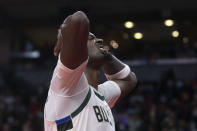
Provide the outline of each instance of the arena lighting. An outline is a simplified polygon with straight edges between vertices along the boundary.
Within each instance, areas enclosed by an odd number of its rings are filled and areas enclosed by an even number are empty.
[[[40,52],[36,50],[35,51],[23,52],[13,52],[12,55],[13,58],[23,58],[36,59],[40,57]]]
[[[119,47],[118,43],[114,40],[112,40],[111,39],[110,44],[114,49],[117,49]]]
[[[168,19],[164,21],[165,26],[168,26],[169,27],[174,25],[174,21],[172,19]]]
[[[134,34],[134,38],[137,39],[142,39],[143,38],[143,34],[139,32],[137,32]]]
[[[134,27],[134,23],[131,21],[126,21],[124,24],[125,28],[126,28],[130,29]]]
[[[173,30],[171,34],[173,38],[174,36],[175,38],[179,37],[179,33],[176,29],[174,32]]]

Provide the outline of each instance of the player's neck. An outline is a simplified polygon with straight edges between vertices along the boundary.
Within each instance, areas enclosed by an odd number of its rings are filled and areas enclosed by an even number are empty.
[[[87,78],[89,84],[95,88],[96,90],[98,87],[98,83],[99,75],[99,71],[97,69],[93,68],[87,66],[85,70],[85,74]]]

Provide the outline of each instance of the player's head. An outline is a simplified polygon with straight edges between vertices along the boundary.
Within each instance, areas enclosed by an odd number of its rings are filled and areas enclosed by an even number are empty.
[[[88,49],[89,61],[89,65],[98,66],[100,66],[103,62],[104,59],[103,59],[106,52],[108,52],[102,47],[104,47],[103,43],[103,39],[101,39],[97,38],[94,34],[90,32],[88,37],[88,41],[87,45]]]
[[[107,51],[103,49],[104,45],[103,44],[103,40],[96,37],[93,33],[89,33],[87,45],[88,49],[88,53],[89,59],[88,64],[89,66],[100,67],[103,62],[104,64],[104,58],[107,53]],[[54,49],[54,55],[57,56],[58,56],[59,53],[62,46],[62,42],[60,41],[59,40],[60,34],[60,30],[58,30],[58,37],[57,35],[58,40],[56,45]]]

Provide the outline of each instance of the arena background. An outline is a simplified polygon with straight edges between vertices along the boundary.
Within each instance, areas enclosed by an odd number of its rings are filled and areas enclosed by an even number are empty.
[[[60,25],[66,16],[78,10],[84,11],[88,16],[90,20],[90,30],[100,38],[104,38],[105,47],[115,54],[120,59],[127,63],[136,74],[138,79],[138,85],[135,91],[116,106],[113,110],[116,123],[117,131],[197,131],[197,15],[196,0],[132,0],[102,0],[96,1],[88,0],[84,1],[68,0],[16,0],[1,0],[0,3],[0,131],[43,131],[43,109],[52,73],[57,60],[53,55],[53,48],[56,42],[57,30]],[[100,82],[104,81],[104,75],[101,75]],[[127,29],[125,26],[125,21],[130,21],[127,25]]]

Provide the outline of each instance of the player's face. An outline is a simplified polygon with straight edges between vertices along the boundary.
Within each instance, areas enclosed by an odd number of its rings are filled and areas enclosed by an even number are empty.
[[[100,64],[102,61],[104,57],[104,52],[106,52],[106,50],[102,47],[104,47],[103,43],[103,39],[96,38],[96,36],[94,34],[90,33],[89,32],[88,42],[87,47],[88,45],[88,52],[89,58],[89,62]]]

